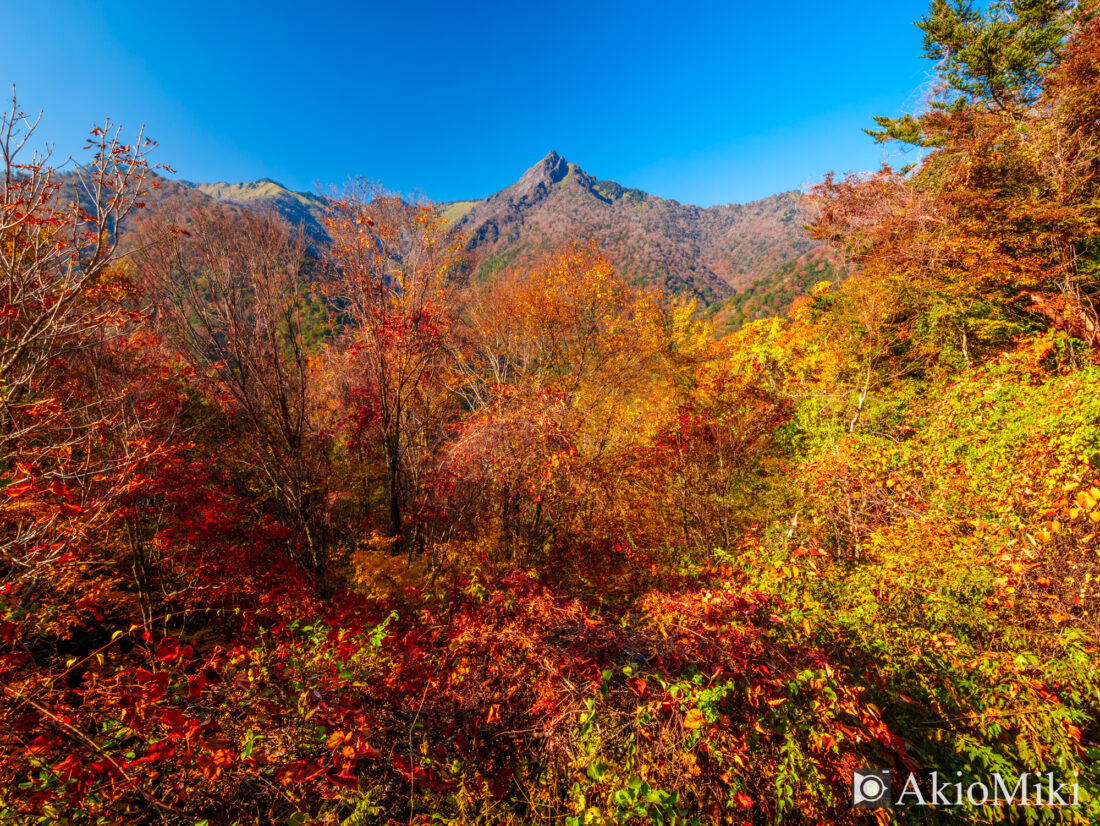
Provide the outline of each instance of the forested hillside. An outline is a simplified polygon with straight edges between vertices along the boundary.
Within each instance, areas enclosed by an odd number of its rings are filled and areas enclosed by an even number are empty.
[[[494,279],[502,271],[537,262],[542,256],[571,241],[589,241],[635,287],[655,286],[672,296],[695,299],[701,308],[716,304],[740,309],[723,315],[731,325],[785,311],[794,298],[806,294],[820,268],[819,259],[827,254],[823,245],[807,236],[801,195],[792,191],[750,203],[703,208],[667,200],[608,181],[599,181],[552,152],[508,187],[481,200],[451,202],[437,206],[441,216],[464,233],[476,280]],[[146,210],[217,203],[252,212],[274,211],[295,227],[302,227],[309,241],[324,244],[329,240],[324,219],[331,202],[320,195],[292,191],[269,179],[239,183],[194,183],[153,174],[148,180],[159,185],[147,195]]]
[[[801,196],[793,191],[752,202],[703,208],[665,199],[606,180],[601,181],[552,151],[510,186],[480,201],[463,201],[444,205],[442,213],[469,237],[469,248],[478,255],[477,274],[484,278],[511,266],[530,264],[542,252],[575,238],[591,239],[622,276],[638,286],[657,286],[674,295],[692,297],[704,305],[730,296],[759,281],[770,281],[772,272],[817,246],[805,233]]]
[[[354,185],[319,211],[323,242],[276,212],[241,208],[249,193],[159,199],[152,143],[96,127],[87,165],[65,175],[33,157],[34,126],[15,103],[0,125],[5,170],[0,202],[0,824],[623,824],[1098,823],[1100,814],[1100,23],[1090,2],[1011,0],[980,12],[963,3],[935,0],[920,25],[942,86],[920,113],[876,120],[875,139],[922,146],[919,165],[827,180],[806,198],[810,237],[830,248],[781,270],[799,291],[808,272],[821,277],[789,311],[749,322],[754,307],[779,308],[765,289],[701,318],[696,305],[636,281],[599,238],[538,248],[478,279],[485,262],[452,214]],[[851,807],[853,769],[893,769],[893,787],[932,803],[867,811]],[[1012,802],[974,801],[966,781],[1034,779]]]

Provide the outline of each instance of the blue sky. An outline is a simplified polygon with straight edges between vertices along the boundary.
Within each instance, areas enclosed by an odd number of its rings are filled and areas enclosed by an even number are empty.
[[[913,24],[928,6],[926,0],[742,2],[523,2],[441,3],[413,2],[156,2],[39,0],[7,4],[0,81],[15,84],[24,108],[46,110],[41,135],[56,144],[56,156],[77,155],[88,127],[108,116],[131,130],[143,123],[160,144],[155,157],[191,181],[250,180],[266,176],[303,191],[363,176],[389,189],[442,200],[482,197],[510,183],[552,148],[596,176],[692,204],[740,202],[818,181],[826,172],[874,169],[890,155],[860,132],[875,114],[897,114],[915,107],[932,66],[920,57],[920,32]]]

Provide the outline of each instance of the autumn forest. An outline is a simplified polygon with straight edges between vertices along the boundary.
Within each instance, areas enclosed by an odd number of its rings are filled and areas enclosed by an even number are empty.
[[[1089,2],[1007,0],[982,10],[960,0],[934,0],[920,25],[939,83],[917,113],[877,120],[868,139],[910,148],[905,165],[827,179],[802,196],[807,234],[836,265],[779,313],[718,326],[697,296],[630,277],[604,237],[577,230],[489,269],[447,210],[355,181],[325,199],[318,233],[274,211],[167,197],[169,159],[109,123],[92,129],[81,166],[58,167],[38,151],[35,115],[14,100],[0,128],[0,742],[0,824],[563,824],[1100,823],[1100,21]],[[930,797],[929,777],[1052,776],[1077,784],[1075,803],[852,808],[853,769],[894,769],[895,797],[910,772]]]

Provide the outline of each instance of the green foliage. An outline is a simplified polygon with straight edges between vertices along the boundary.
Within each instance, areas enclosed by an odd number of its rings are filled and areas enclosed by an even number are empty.
[[[941,77],[953,91],[964,97],[965,101],[1006,109],[1028,105],[1037,99],[1045,72],[1055,63],[1073,21],[1072,11],[1078,4],[1073,0],[996,0],[984,11],[976,9],[970,0],[933,0],[928,14],[918,25],[924,33],[924,55],[937,62]]]
[[[1094,13],[1088,10],[1092,4],[1075,0],[998,0],[983,9],[970,0],[933,0],[925,17],[917,24],[923,33],[924,56],[936,62],[938,76],[943,85],[938,100],[931,101],[933,109],[959,109],[972,106],[1009,113],[1020,113],[1038,100],[1046,74],[1057,63],[1072,26]],[[907,114],[900,117],[874,117],[878,130],[864,130],[879,143],[889,140],[928,147],[942,146],[946,140],[942,135],[928,134],[924,117]]]
[[[801,259],[786,263],[774,272],[758,280],[732,297],[709,303],[701,313],[701,317],[713,321],[718,332],[724,334],[736,332],[749,321],[782,315],[796,299],[809,294],[813,286],[824,281],[836,286],[848,276],[848,270],[825,257],[812,256],[807,259]]]
[[[875,139],[875,143],[882,143],[892,139],[908,144],[927,146],[935,146],[939,141],[935,138],[925,138],[922,133],[923,127],[920,119],[908,114],[897,118],[882,116],[876,116],[872,118],[880,128],[879,130],[868,129],[862,130],[867,134]]]

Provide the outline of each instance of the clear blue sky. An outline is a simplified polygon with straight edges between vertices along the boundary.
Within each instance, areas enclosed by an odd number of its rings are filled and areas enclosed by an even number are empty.
[[[924,13],[928,0],[721,2],[444,2],[162,2],[26,0],[5,4],[0,83],[14,83],[25,108],[46,109],[42,136],[56,143],[57,155],[77,154],[87,128],[107,115],[131,129],[143,123],[160,145],[156,156],[186,179],[242,181],[268,176],[300,191],[362,175],[388,188],[441,200],[482,197],[510,183],[552,148],[598,177],[700,205],[744,201],[817,181],[826,173],[877,168],[885,152],[859,131],[876,115],[912,110],[932,66],[920,57],[920,32],[912,23]]]

